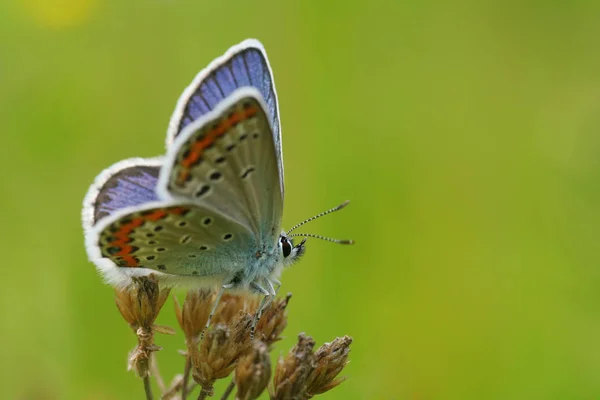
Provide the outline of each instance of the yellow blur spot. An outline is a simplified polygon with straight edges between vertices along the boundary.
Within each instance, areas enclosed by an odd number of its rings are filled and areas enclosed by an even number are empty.
[[[65,29],[81,25],[87,21],[100,0],[17,0],[26,13],[36,21],[40,25],[47,28],[56,29]]]

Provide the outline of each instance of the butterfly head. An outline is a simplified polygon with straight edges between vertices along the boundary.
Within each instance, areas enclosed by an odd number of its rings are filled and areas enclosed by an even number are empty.
[[[289,266],[295,262],[304,254],[305,250],[305,243],[307,239],[305,238],[299,243],[294,246],[293,239],[287,236],[286,232],[282,232],[279,239],[278,246],[283,257],[283,261],[285,266]]]

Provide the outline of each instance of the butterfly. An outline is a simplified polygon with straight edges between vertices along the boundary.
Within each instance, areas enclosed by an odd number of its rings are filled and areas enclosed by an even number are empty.
[[[307,222],[343,208],[348,202],[303,221],[286,232],[281,227],[284,199],[284,176],[279,112],[273,74],[264,48],[258,40],[248,39],[231,48],[198,74],[179,99],[168,127],[165,156],[147,159],[135,158],[120,161],[100,173],[85,196],[82,214],[86,249],[89,257],[106,281],[116,287],[128,287],[133,278],[153,274],[165,285],[206,286],[220,286],[213,312],[224,290],[240,289],[263,295],[256,319],[274,297],[281,284],[279,278],[283,268],[292,264],[304,254],[307,237],[313,237],[347,245],[353,241],[332,239],[312,234],[291,234],[293,230]],[[304,237],[295,245],[293,237]]]

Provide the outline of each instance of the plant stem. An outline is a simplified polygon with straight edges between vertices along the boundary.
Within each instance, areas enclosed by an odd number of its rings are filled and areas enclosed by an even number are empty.
[[[145,394],[146,396],[146,400],[153,400],[153,396],[151,387],[150,376],[148,373],[143,379]]]
[[[157,360],[156,353],[153,352],[151,355],[151,362],[150,367],[152,376],[155,378],[161,393],[164,393],[166,390],[165,384],[160,373],[158,366]]]
[[[202,388],[197,399],[198,400],[203,400],[207,398],[208,392],[203,389],[205,388]]]
[[[182,387],[181,400],[185,400],[187,399],[188,389],[188,383],[190,375],[191,369],[191,360],[189,356],[186,356],[186,360],[184,369],[184,373]]]
[[[227,400],[227,399],[232,392],[235,387],[235,383],[234,380],[232,380],[224,392],[221,398],[221,400]]]

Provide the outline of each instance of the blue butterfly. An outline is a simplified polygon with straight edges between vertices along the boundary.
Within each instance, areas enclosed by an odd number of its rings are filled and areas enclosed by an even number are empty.
[[[345,244],[353,241],[331,239],[311,234],[292,234],[291,231],[309,221],[344,207],[348,202],[302,222],[286,232],[281,230],[284,196],[284,187],[280,119],[273,76],[264,47],[256,40],[248,39],[233,47],[199,73],[180,98],[170,121],[166,140],[167,150],[166,156],[148,159],[134,158],[119,162],[103,171],[91,186],[85,198],[83,208],[83,225],[88,256],[109,283],[118,287],[130,286],[133,277],[154,274],[165,285],[216,286],[220,288],[213,310],[224,290],[240,289],[264,295],[258,314],[266,307],[281,285],[278,279],[283,268],[297,261],[304,254],[307,236]],[[295,236],[304,237],[298,244],[292,242]]]

